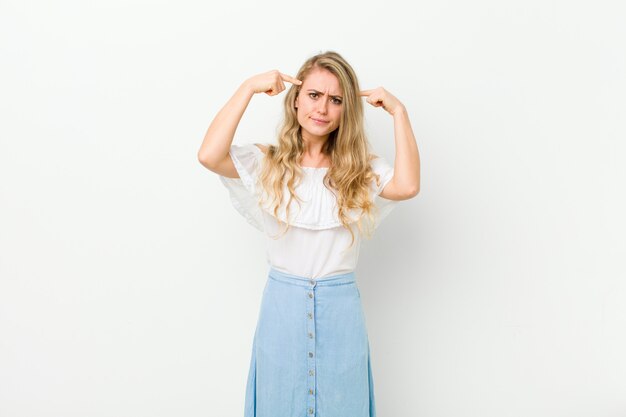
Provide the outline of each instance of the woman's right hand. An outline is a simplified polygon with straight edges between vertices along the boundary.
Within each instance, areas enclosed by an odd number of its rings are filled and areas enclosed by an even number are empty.
[[[265,93],[271,96],[277,95],[286,89],[284,82],[286,81],[296,85],[301,85],[302,81],[282,73],[277,70],[272,70],[265,73],[256,75],[246,80],[246,82],[255,94],[260,93]]]

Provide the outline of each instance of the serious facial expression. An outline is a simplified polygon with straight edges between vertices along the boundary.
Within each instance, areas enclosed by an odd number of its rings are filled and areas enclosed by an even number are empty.
[[[303,138],[327,139],[329,134],[339,127],[343,109],[343,100],[342,91],[337,77],[328,70],[316,68],[309,73],[304,80],[300,88],[299,94],[295,101],[295,105],[297,108],[297,118],[302,130]]]

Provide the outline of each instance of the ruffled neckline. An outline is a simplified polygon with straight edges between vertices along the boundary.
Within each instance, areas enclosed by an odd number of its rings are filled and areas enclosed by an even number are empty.
[[[302,167],[304,174],[301,181],[295,188],[296,193],[302,202],[295,199],[290,204],[289,223],[293,226],[314,230],[326,229],[343,226],[338,216],[338,208],[335,194],[325,186],[323,179],[329,167]],[[284,184],[283,193],[283,200],[276,215],[270,203],[270,199],[266,199],[265,204],[261,204],[261,208],[270,215],[287,224],[286,206],[290,196],[288,187]],[[358,209],[353,209],[348,211],[348,224],[358,220],[362,211]]]
[[[320,230],[344,226],[339,218],[337,200],[335,194],[325,186],[323,179],[330,167],[314,167],[300,166],[303,170],[304,175],[295,190],[302,202],[295,199],[291,201],[289,216],[289,224],[295,226],[311,230]],[[288,187],[284,184],[283,193],[283,199],[278,209],[279,213],[275,214],[269,198],[258,182],[251,189],[256,189],[259,207],[270,216],[287,224],[287,217],[286,208],[290,195]],[[256,178],[246,176],[245,182],[253,183],[258,181],[258,172],[260,171],[265,154],[257,145],[250,145],[254,150],[258,164]],[[347,213],[349,224],[359,220],[362,214],[362,209],[351,209]]]
[[[219,177],[229,190],[231,200],[239,212],[247,218],[248,222],[260,230],[265,230],[264,222],[269,217],[287,224],[286,207],[290,194],[285,184],[283,190],[283,199],[276,214],[270,205],[272,201],[268,198],[259,181],[265,154],[256,144],[241,145],[232,145],[229,153],[240,178]],[[338,217],[337,200],[334,191],[327,188],[323,181],[330,167],[313,167],[301,166],[302,179],[295,189],[296,193],[302,200],[301,205],[296,199],[291,202],[289,220],[291,225],[312,230],[328,229],[343,226]],[[385,186],[393,177],[393,167],[379,156],[371,161],[373,171],[380,176],[380,182],[373,181],[370,185],[371,196],[377,212],[374,217],[375,227],[381,221],[398,201],[383,199],[379,194]],[[352,223],[362,217],[362,209],[348,209],[347,216],[347,223]]]

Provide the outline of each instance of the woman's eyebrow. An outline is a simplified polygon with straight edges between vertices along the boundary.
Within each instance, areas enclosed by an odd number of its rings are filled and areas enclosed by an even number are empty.
[[[323,94],[321,92],[314,89],[309,89],[306,91],[310,92],[314,92],[319,94]],[[330,95],[330,97],[337,98],[341,98],[342,100],[342,96],[340,95]]]

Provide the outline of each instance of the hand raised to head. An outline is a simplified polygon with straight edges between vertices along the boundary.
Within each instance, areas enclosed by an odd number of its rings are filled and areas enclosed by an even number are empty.
[[[382,87],[375,88],[377,89],[364,90],[360,92],[360,96],[367,97],[366,101],[370,104],[375,107],[384,107],[382,108],[392,115],[399,109],[403,107],[403,104],[394,96]]]
[[[246,82],[255,94],[258,93],[265,93],[271,96],[277,95],[278,94],[286,89],[284,82],[288,82],[297,85],[301,85],[302,81],[288,75],[284,74],[277,70],[272,70],[270,71],[256,75],[246,80]]]

